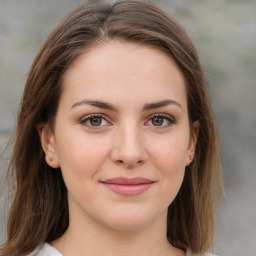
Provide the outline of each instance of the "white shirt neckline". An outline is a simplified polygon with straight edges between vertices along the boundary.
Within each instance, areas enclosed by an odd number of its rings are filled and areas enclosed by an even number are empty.
[[[48,243],[44,243],[41,247],[39,247],[27,256],[63,256],[60,252]],[[196,256],[198,255],[194,254],[189,250],[187,250],[186,255],[187,256]],[[217,256],[209,253],[208,253],[204,256]]]

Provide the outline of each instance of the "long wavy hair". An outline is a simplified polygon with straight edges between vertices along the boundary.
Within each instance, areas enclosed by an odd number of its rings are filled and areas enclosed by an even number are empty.
[[[69,224],[67,190],[62,177],[61,170],[57,171],[47,165],[37,130],[39,124],[53,124],[62,90],[62,78],[77,57],[90,50],[92,46],[99,45],[112,40],[150,46],[164,52],[176,62],[185,79],[190,124],[199,120],[200,126],[194,161],[186,169],[183,183],[177,196],[168,209],[167,232],[168,241],[174,246],[185,250],[189,248],[196,253],[203,253],[212,248],[214,235],[214,209],[216,196],[222,187],[222,180],[218,141],[214,117],[210,108],[205,79],[196,50],[191,41],[181,26],[166,14],[150,3],[143,1],[134,0],[128,1],[124,0],[109,4],[97,1],[85,3],[67,17],[51,34],[43,45],[33,63],[27,79],[18,115],[15,135],[13,152],[10,163],[9,173],[13,181],[13,194],[7,226],[7,238],[0,250],[0,255],[24,256],[44,242],[51,242],[64,234]]]

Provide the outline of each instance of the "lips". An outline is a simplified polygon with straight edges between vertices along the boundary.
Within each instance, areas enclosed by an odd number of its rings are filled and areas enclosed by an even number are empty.
[[[117,178],[108,179],[101,182],[102,184],[110,190],[116,193],[123,195],[137,195],[142,193],[148,190],[155,182],[152,180],[140,177],[133,178],[115,177]]]

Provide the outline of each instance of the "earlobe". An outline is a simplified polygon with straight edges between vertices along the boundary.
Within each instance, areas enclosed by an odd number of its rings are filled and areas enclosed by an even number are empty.
[[[48,165],[53,168],[58,168],[60,167],[59,162],[58,153],[56,147],[55,138],[53,133],[49,127],[48,125],[39,125],[37,129],[40,139],[42,148],[45,153],[45,159]]]
[[[199,121],[195,121],[194,123],[193,121],[193,125],[190,138],[189,144],[187,152],[186,161],[186,166],[190,165],[194,158],[196,147],[199,131],[199,125],[200,127]]]

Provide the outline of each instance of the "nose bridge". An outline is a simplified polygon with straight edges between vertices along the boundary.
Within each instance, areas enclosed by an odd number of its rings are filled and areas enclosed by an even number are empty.
[[[119,127],[119,128],[115,136],[115,142],[113,148],[112,157],[113,155],[113,160],[116,162],[125,164],[128,167],[132,167],[143,163],[147,159],[147,155],[143,144],[143,140],[142,135],[140,129],[137,124],[133,122],[130,122],[130,123]]]
[[[141,144],[138,128],[134,125],[129,125],[131,126],[124,127],[120,133],[120,147],[124,149],[124,150],[128,152],[130,151],[136,153],[134,152],[140,151],[142,145]]]

